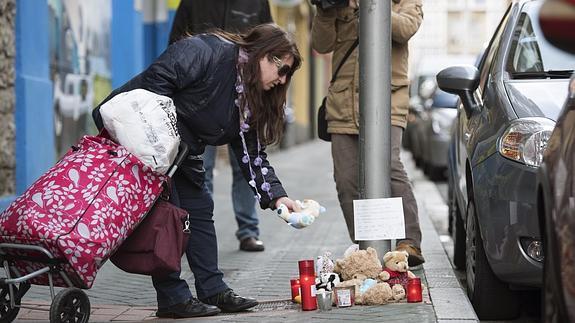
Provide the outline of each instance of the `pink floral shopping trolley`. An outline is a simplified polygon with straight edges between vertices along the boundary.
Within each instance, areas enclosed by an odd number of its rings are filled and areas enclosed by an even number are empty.
[[[58,163],[43,175],[0,214],[0,260],[5,272],[5,278],[0,278],[0,322],[10,322],[15,319],[21,306],[20,301],[32,284],[49,285],[52,297],[50,322],[87,322],[90,314],[90,305],[87,295],[80,289],[88,289],[92,286],[98,270],[144,218],[162,192],[164,183],[175,171],[187,153],[187,147],[181,145],[179,155],[166,176],[153,172],[123,147],[102,136],[84,136]],[[55,295],[54,286],[67,287]]]

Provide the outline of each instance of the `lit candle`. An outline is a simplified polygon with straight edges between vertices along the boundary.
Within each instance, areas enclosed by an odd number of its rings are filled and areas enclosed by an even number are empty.
[[[306,311],[309,310],[316,310],[317,308],[315,279],[314,260],[299,260],[300,286],[300,291],[302,303],[302,310]]]
[[[290,280],[291,291],[291,295],[292,301],[295,301],[295,297],[299,295],[300,295],[300,283],[299,279],[295,278]]]
[[[407,289],[407,300],[409,303],[422,302],[422,287],[420,278],[412,278],[408,280]]]

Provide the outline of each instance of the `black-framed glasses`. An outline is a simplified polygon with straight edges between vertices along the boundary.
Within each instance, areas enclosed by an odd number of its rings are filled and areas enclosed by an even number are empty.
[[[292,69],[290,65],[286,64],[284,64],[282,60],[276,56],[272,56],[272,59],[278,69],[278,75],[281,77],[286,76],[291,77],[292,73]]]

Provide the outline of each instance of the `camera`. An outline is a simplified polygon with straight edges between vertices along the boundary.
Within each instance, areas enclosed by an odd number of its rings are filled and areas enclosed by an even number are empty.
[[[339,8],[344,8],[348,6],[349,0],[311,0],[311,4],[321,7],[322,9]]]

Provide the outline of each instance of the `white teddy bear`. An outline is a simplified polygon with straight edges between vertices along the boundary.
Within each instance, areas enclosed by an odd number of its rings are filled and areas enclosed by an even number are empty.
[[[305,200],[302,202],[298,200],[294,201],[300,206],[301,210],[300,212],[296,212],[290,213],[289,209],[282,203],[277,210],[278,216],[287,222],[291,226],[295,228],[300,229],[311,225],[320,214],[320,213],[324,213],[326,209],[314,200],[308,199],[303,199]]]

